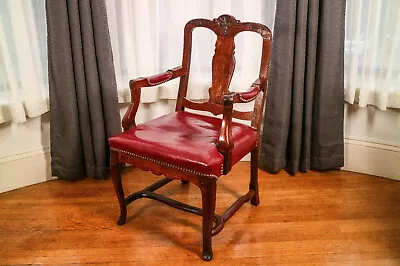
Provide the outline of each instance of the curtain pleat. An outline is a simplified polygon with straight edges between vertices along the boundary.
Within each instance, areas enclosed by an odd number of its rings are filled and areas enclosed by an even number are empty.
[[[49,80],[51,115],[51,166],[53,176],[71,180],[79,179],[88,176],[102,178],[108,176],[109,156],[109,151],[107,139],[121,131],[119,110],[113,62],[105,2],[104,0],[63,0],[57,1],[47,0],[46,5],[48,38]]]
[[[260,166],[273,174],[284,168],[290,174],[311,169],[320,170],[335,169],[343,166],[344,159],[343,128],[343,64],[344,42],[344,19],[345,1],[291,0],[277,0],[273,46],[268,94],[264,119],[264,127],[261,147]]]

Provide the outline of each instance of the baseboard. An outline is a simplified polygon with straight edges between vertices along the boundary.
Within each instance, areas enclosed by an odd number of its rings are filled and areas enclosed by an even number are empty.
[[[345,166],[341,169],[345,170],[379,176],[399,180],[400,182],[400,145],[376,142],[368,140],[345,138]]]
[[[0,158],[0,193],[19,188],[43,182],[54,179],[51,175],[50,166],[50,148],[44,148],[40,146],[36,147],[33,147],[29,149],[11,153],[4,157]]]
[[[373,175],[400,180],[400,146],[398,145],[381,143],[365,140],[345,138],[345,166],[341,169],[345,170]],[[25,150],[16,152],[0,158],[0,193],[26,186],[43,182],[55,179],[51,176],[50,165],[50,148],[36,147]],[[242,161],[249,161],[250,157],[248,154]]]
[[[7,154],[0,156],[0,165],[11,161],[19,160],[34,156],[42,155],[45,154],[50,153],[50,147],[44,147],[40,145],[36,145],[38,146],[34,146],[24,149],[19,149],[9,152],[7,152]]]

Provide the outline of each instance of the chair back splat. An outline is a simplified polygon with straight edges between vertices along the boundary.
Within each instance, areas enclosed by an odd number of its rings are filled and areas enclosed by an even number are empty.
[[[229,92],[229,87],[235,68],[236,63],[235,56],[235,44],[234,39],[237,34],[241,32],[249,31],[257,33],[262,37],[263,41],[259,78],[256,82],[260,89],[260,91],[256,98],[253,112],[242,112],[234,110],[232,116],[235,118],[243,120],[250,120],[253,128],[258,129],[266,97],[267,81],[269,69],[269,64],[271,52],[272,36],[270,29],[267,26],[257,23],[246,22],[242,23],[230,15],[225,14],[213,20],[201,19],[193,19],[186,24],[184,31],[184,47],[182,63],[182,68],[186,74],[181,77],[180,81],[178,97],[176,107],[176,111],[182,111],[186,108],[204,111],[208,111],[216,115],[223,113],[223,107],[224,95]],[[203,103],[193,102],[185,98],[187,94],[188,83],[190,70],[192,43],[192,33],[194,29],[199,27],[208,28],[218,36],[215,45],[215,53],[212,60],[212,85],[209,89],[209,102]]]

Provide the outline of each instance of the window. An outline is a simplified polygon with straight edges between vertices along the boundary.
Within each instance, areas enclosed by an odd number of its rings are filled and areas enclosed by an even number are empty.
[[[204,1],[188,0],[161,1],[153,0],[123,0],[119,1],[107,0],[107,8],[119,97],[120,102],[130,101],[128,86],[129,80],[143,76],[153,75],[181,65],[183,46],[183,32],[186,22],[195,18],[204,18],[211,19],[216,18],[223,14],[230,14],[242,21],[258,22],[267,25],[272,31],[275,11],[275,0],[255,0],[251,1],[237,0]],[[211,65],[216,38],[214,33],[207,29],[199,29],[193,31],[193,41],[191,71],[189,81],[188,97],[192,99],[208,99],[208,89],[211,85]],[[232,90],[245,91],[258,76],[261,54],[262,38],[255,33],[241,33],[236,38],[236,49],[235,54],[237,63],[231,86]],[[178,87],[178,79],[162,85],[162,89],[156,88],[150,88],[142,91],[141,102],[152,102],[162,99],[176,99]]]
[[[360,106],[373,105],[384,111],[387,108],[400,108],[400,7],[400,1],[396,0],[347,0],[346,15],[345,63],[345,100],[350,103],[358,102]]]
[[[15,122],[25,122],[27,117],[33,117],[41,115],[48,110],[48,88],[47,65],[47,50],[46,29],[45,0],[2,0],[0,3],[0,123],[11,120]]]

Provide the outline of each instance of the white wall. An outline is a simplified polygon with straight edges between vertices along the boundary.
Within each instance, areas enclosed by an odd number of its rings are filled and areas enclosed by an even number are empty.
[[[400,110],[390,110],[382,111],[373,107],[359,108],[358,105],[352,105],[346,104],[345,109],[345,122],[344,126],[345,146],[345,165],[343,169],[347,170],[396,179],[400,180]]]
[[[50,172],[50,159],[49,114],[45,114],[40,117],[29,119],[25,124],[16,124],[8,123],[0,124],[0,193],[6,191],[25,186],[46,181],[52,179]]]

